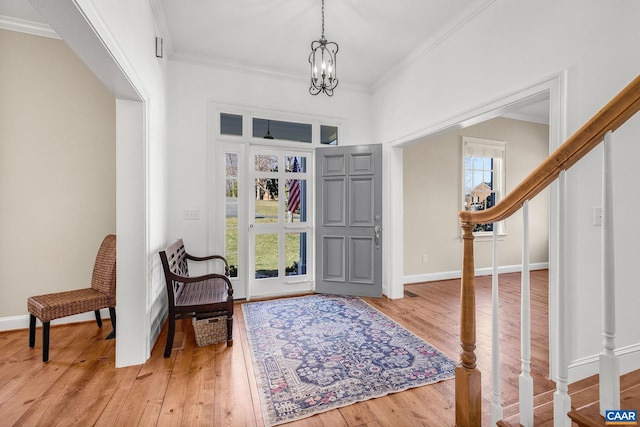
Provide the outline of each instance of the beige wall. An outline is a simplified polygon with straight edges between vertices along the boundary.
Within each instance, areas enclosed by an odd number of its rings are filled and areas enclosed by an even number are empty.
[[[410,280],[412,276],[459,271],[461,267],[461,249],[460,230],[457,213],[461,208],[461,138],[465,136],[506,141],[506,192],[510,191],[548,155],[548,126],[504,118],[498,118],[409,146],[404,149],[404,275]],[[530,203],[530,262],[535,263],[548,262],[548,192],[546,190]],[[505,227],[506,235],[499,241],[499,266],[521,265],[522,216],[519,212],[506,221]],[[476,268],[491,267],[491,240],[476,239],[475,250]],[[427,255],[428,262],[423,263],[422,255]]]
[[[0,318],[26,314],[26,298],[31,295],[85,287],[89,286],[95,256],[104,234],[115,233],[115,99],[63,41],[0,29],[0,156],[0,270],[2,277],[0,288]]]

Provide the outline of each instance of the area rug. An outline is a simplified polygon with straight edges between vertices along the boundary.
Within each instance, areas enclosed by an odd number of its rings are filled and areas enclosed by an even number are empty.
[[[361,401],[452,378],[456,364],[441,352],[359,298],[330,295],[313,295],[302,297],[247,303],[242,306],[265,425],[272,426],[296,420]]]

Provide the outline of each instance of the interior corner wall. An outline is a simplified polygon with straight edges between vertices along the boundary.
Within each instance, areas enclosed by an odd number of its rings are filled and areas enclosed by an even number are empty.
[[[418,58],[377,89],[373,95],[373,113],[374,134],[387,144],[401,141],[493,101],[526,88],[563,71],[567,70],[566,105],[566,137],[570,136],[637,75],[640,65],[636,42],[640,37],[640,28],[635,20],[640,14],[640,3],[626,0],[571,0],[557,1],[497,0],[462,27]],[[599,148],[567,173],[568,194],[568,279],[566,285],[571,305],[568,310],[571,332],[570,339],[571,381],[595,372],[592,365],[578,376],[572,376],[573,367],[601,351],[600,316],[600,229],[592,224],[594,207],[601,206],[601,161]],[[640,240],[640,229],[624,223],[616,226],[617,345],[636,357],[635,368],[640,367],[640,330],[637,326],[637,314],[633,322],[622,322],[623,313],[638,313],[634,303],[640,300],[640,286],[628,267],[636,263],[638,250],[631,242]],[[622,130],[615,138],[617,164],[614,176],[614,203],[624,211],[635,212],[640,209],[640,199],[627,196],[636,192],[631,183],[640,181],[639,168],[621,169],[626,160],[640,158],[640,144],[635,143],[636,137]],[[640,120],[636,115],[626,126],[631,128]]]
[[[126,230],[131,243],[129,249],[131,257],[126,258],[126,274],[127,298],[121,295],[118,300],[118,317],[129,325],[126,332],[120,333],[116,345],[116,367],[144,363],[149,357],[166,317],[167,301],[158,253],[167,243],[167,160],[168,109],[166,69],[167,59],[155,57],[154,38],[160,34],[156,24],[152,6],[149,2],[132,2],[128,0],[114,0],[107,2],[91,0],[73,0],[105,45],[105,51],[93,70],[108,80],[110,70],[119,77],[112,88],[118,98],[117,123],[118,133],[117,146],[135,157],[135,161],[117,167],[117,180],[124,185],[118,188],[118,200],[124,203],[118,207],[118,230]],[[86,60],[91,61],[95,52],[86,52]],[[132,97],[126,94],[134,91],[136,96]]]
[[[62,40],[0,29],[0,94],[0,237],[0,269],[3,273],[3,284],[0,288],[0,331],[8,318],[20,319],[18,323],[10,322],[13,327],[29,327],[25,300],[32,295],[89,287],[96,254],[105,234],[115,233],[116,226],[115,187],[115,101],[113,96]]]
[[[508,193],[548,156],[549,129],[546,125],[505,118],[496,118],[467,128],[458,130],[404,147],[404,273],[405,277],[417,277],[461,271],[460,255],[462,250],[461,233],[457,213],[461,208],[462,167],[461,162],[461,140],[463,136],[506,141],[505,188]],[[549,226],[548,191],[547,189],[530,202],[530,263],[548,263],[548,232]],[[522,213],[519,212],[505,221],[505,235],[499,238],[499,267],[521,265],[522,231]],[[486,268],[492,265],[492,239],[476,238],[475,268]],[[427,262],[423,261],[422,256],[427,254]]]

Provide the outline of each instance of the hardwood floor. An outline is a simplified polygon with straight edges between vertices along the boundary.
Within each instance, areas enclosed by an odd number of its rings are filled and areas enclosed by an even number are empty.
[[[234,346],[227,348],[224,343],[206,347],[196,347],[190,322],[179,323],[176,343],[171,358],[163,358],[166,329],[160,336],[149,359],[144,365],[115,369],[115,343],[104,339],[111,329],[107,321],[101,330],[92,322],[51,327],[50,363],[41,363],[41,332],[39,328],[35,349],[28,348],[28,330],[0,332],[0,425],[45,426],[93,425],[100,426],[164,425],[263,426],[260,404],[240,306],[237,302],[234,326]],[[348,406],[289,424],[296,426],[454,426],[454,380],[448,380]],[[459,280],[406,285],[406,297],[398,300],[364,298],[371,304],[457,361],[459,349]],[[502,397],[506,417],[514,412],[512,404],[517,401],[517,386],[520,369],[520,274],[502,274],[500,283]],[[555,387],[548,377],[547,270],[532,272],[532,373],[536,395],[551,390]],[[488,425],[491,393],[491,354],[490,277],[478,277],[477,282],[477,340],[478,366],[482,373],[484,425]]]

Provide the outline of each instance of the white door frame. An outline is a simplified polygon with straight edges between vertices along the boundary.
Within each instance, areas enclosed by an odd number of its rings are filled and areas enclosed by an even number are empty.
[[[395,188],[402,188],[403,162],[402,155],[403,147],[420,140],[444,134],[452,130],[468,127],[502,115],[507,112],[515,104],[538,99],[543,95],[548,95],[550,108],[549,123],[549,153],[555,151],[566,139],[566,102],[567,70],[563,71],[534,84],[435,124],[386,144],[388,146],[383,169],[386,184],[383,193],[385,210],[384,217],[395,226],[392,233],[389,226],[383,232],[383,237],[387,243],[384,256],[386,271],[385,277],[388,287],[385,294],[391,298],[399,298],[403,297],[404,283],[402,268],[403,262],[403,238],[402,234],[403,210],[403,199],[401,191],[389,191]],[[556,181],[550,185],[549,257],[549,372],[552,379],[557,378],[557,339],[558,335],[557,312],[557,293],[559,281],[558,272],[559,259],[558,248],[559,235],[558,216],[558,186]]]

